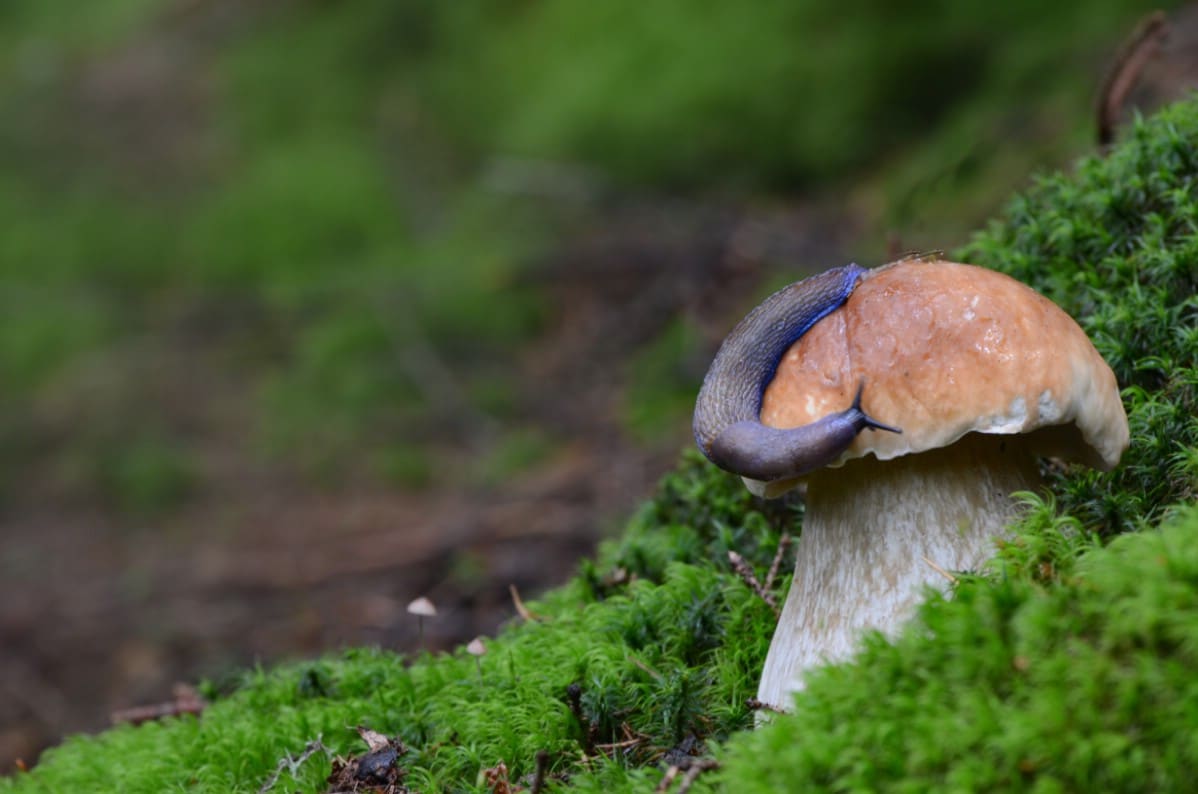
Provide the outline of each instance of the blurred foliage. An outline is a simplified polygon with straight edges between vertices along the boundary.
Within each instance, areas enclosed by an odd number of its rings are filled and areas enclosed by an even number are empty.
[[[438,65],[440,108],[480,151],[503,150],[539,157],[581,158],[624,180],[687,185],[786,185],[840,176],[931,133],[960,114],[992,120],[1006,109],[1020,104],[1029,113],[1058,85],[1070,85],[1087,106],[1100,62],[1092,60],[1146,5],[1134,2],[1103,4],[961,3],[926,0],[914,3],[861,2],[849,9],[828,3],[766,0],[747,13],[741,7],[673,0],[648,5],[627,0],[585,5],[559,0],[531,4],[494,0],[479,6],[456,6],[444,23],[449,61]],[[489,76],[486,94],[469,103],[458,100],[477,92],[479,71]]]
[[[96,458],[101,467],[94,475],[101,484],[106,498],[124,512],[139,515],[153,515],[174,507],[184,499],[192,487],[196,476],[194,466],[185,450],[180,449],[175,442],[152,433],[126,440],[106,450]]]
[[[57,0],[6,0],[0,7],[0,41],[23,43],[24,48],[0,48],[0,62],[12,66],[36,69],[45,65],[45,59],[111,44],[145,21],[148,14],[163,6],[163,0],[105,0],[81,5]]]
[[[700,377],[706,366],[702,360],[705,350],[702,339],[696,328],[684,318],[677,318],[655,340],[641,349],[628,364],[629,387],[625,397],[625,423],[636,437],[649,442],[662,438],[676,438],[679,416],[684,417],[693,410],[696,391],[696,376]]]
[[[541,331],[551,312],[528,267],[561,239],[557,219],[566,214],[603,210],[495,187],[495,164],[566,163],[596,197],[648,190],[753,194],[865,184],[862,202],[875,228],[910,227],[934,209],[942,229],[970,223],[1031,164],[1074,150],[1089,125],[1090,92],[1103,62],[1144,5],[1128,0],[1107,4],[864,3],[850,12],[827,2],[768,0],[749,9],[711,4],[484,0],[471,4],[378,0],[229,5],[142,0],[98,0],[84,4],[12,0],[0,6],[0,162],[0,315],[0,434],[7,450],[56,450],[83,432],[84,415],[45,423],[43,405],[154,339],[247,405],[253,448],[321,477],[374,476],[415,484],[438,464],[436,443],[467,444],[495,426],[492,473],[545,458],[523,429],[526,390],[506,364]],[[650,441],[685,421],[698,370],[678,363],[698,342],[678,321],[631,360],[623,417],[634,438]],[[132,378],[113,386],[126,439],[140,438],[148,424],[168,447],[189,448],[198,434]],[[85,445],[67,453],[94,458],[82,471],[102,471],[105,455]]]

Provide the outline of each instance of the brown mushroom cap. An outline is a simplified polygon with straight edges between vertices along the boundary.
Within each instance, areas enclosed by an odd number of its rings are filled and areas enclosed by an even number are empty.
[[[805,425],[849,406],[860,381],[866,381],[862,409],[879,421],[901,427],[903,433],[861,432],[835,465],[870,453],[883,460],[945,446],[971,432],[997,434],[1035,433],[1033,449],[1040,454],[1060,457],[1106,470],[1116,465],[1129,440],[1128,427],[1115,376],[1078,325],[1055,304],[1008,276],[984,268],[948,262],[905,261],[869,272],[844,306],[819,322],[787,351],[763,397],[761,423],[780,428]]]

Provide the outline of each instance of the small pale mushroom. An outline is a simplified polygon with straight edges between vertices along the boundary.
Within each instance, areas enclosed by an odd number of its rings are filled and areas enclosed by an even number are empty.
[[[481,665],[481,657],[487,653],[487,647],[482,637],[477,637],[467,644],[465,649],[467,653],[475,657],[476,663],[476,668],[481,682],[483,677],[483,673]]]
[[[1010,277],[986,269],[948,262],[904,261],[870,271],[841,269],[830,292],[826,273],[814,300],[803,282],[786,289],[827,309],[779,348],[780,325],[769,316],[739,325],[720,350],[696,407],[696,439],[716,464],[741,475],[754,493],[772,498],[805,481],[806,509],[793,580],[765,664],[757,699],[786,708],[811,667],[847,657],[870,628],[892,635],[911,615],[926,586],[944,586],[946,572],[978,569],[990,556],[1016,506],[1010,494],[1039,487],[1037,456],[1055,457],[1107,470],[1115,466],[1128,442],[1128,428],[1115,377],[1078,325],[1056,305]],[[747,417],[744,403],[712,422],[713,406],[745,392],[744,384],[718,382],[730,374],[757,379],[755,417]],[[766,372],[717,366],[722,356],[742,360],[753,347],[764,347],[776,365]],[[765,438],[764,451],[741,447]]]
[[[437,613],[436,607],[432,601],[426,597],[421,596],[413,600],[407,605],[406,610],[408,613],[416,616],[418,620],[418,644],[423,646],[423,623],[426,618],[436,617]]]

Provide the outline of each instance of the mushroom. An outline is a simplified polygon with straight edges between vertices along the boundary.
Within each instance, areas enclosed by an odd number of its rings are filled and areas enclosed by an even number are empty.
[[[1114,375],[1077,324],[1055,304],[1006,275],[970,265],[906,260],[870,271],[837,269],[840,291],[827,289],[828,273],[798,283],[771,297],[728,337],[717,356],[696,404],[696,438],[709,459],[744,478],[751,491],[771,498],[805,482],[806,509],[793,580],[764,667],[758,699],[785,708],[810,667],[849,656],[868,629],[892,635],[913,612],[926,586],[939,584],[947,572],[977,569],[989,556],[1016,508],[1010,494],[1039,486],[1038,456],[1057,457],[1109,471],[1128,444],[1128,426]],[[797,300],[827,308],[797,335],[779,329],[786,311],[768,308]],[[757,361],[756,368],[730,367],[728,361]],[[757,396],[749,419],[744,394]],[[764,440],[764,452],[751,446]]]
[[[418,623],[418,645],[423,646],[423,625],[425,617],[430,618],[437,616],[437,610],[433,602],[426,597],[422,596],[415,599],[408,604],[406,609],[408,613],[417,617]]]

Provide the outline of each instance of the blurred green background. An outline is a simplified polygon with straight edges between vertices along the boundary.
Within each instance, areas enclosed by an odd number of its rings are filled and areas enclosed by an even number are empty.
[[[413,647],[416,630],[401,608],[414,595],[435,594],[450,616],[427,633],[434,648],[490,629],[510,611],[507,583],[533,589],[564,579],[579,554],[640,497],[688,437],[692,397],[720,336],[768,288],[850,259],[872,266],[903,250],[954,248],[1032,173],[1094,149],[1094,96],[1121,43],[1154,5],[1126,0],[1104,3],[762,1],[749,5],[685,2],[322,0],[6,0],[0,7],[0,559],[0,684],[23,695],[0,707],[0,765],[67,730],[97,726],[110,709],[161,696],[173,680],[354,641]]]

